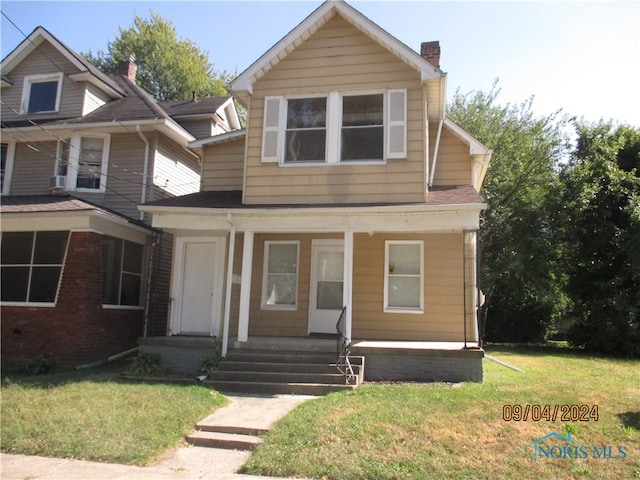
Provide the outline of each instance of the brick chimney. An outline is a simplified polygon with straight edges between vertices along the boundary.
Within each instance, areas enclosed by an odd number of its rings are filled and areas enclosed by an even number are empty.
[[[133,83],[136,83],[136,79],[137,67],[134,56],[130,55],[127,59],[119,62],[118,67],[118,75],[124,75],[128,77]]]
[[[420,54],[422,57],[433,65],[439,68],[440,66],[440,57],[441,51],[439,41],[433,41],[429,42],[422,42]]]

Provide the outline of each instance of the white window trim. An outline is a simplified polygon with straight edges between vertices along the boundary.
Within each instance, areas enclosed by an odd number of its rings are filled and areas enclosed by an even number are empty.
[[[261,163],[277,163],[282,167],[293,168],[318,166],[375,165],[385,165],[388,159],[401,158],[406,158],[407,146],[407,89],[377,89],[375,90],[358,90],[332,91],[321,94],[316,93],[265,97],[263,132],[263,149],[266,134],[277,132],[277,156],[264,157],[264,150],[261,150]],[[383,94],[383,159],[365,160],[341,161],[341,139],[343,98],[348,96],[375,95]],[[288,108],[288,101],[302,98],[327,98],[325,162],[285,162],[287,112]],[[390,95],[394,92],[404,92],[404,122],[392,122],[389,117],[390,107]],[[392,124],[396,126],[404,126],[404,151],[400,153],[389,153],[389,144],[390,128]],[[266,116],[267,103],[279,101],[279,115],[278,125],[267,125]]]
[[[420,314],[424,314],[424,241],[418,240],[385,240],[385,247],[384,280],[384,296],[383,311],[386,313],[397,313]],[[389,284],[389,249],[390,245],[400,245],[398,244],[413,245],[420,245],[420,294],[419,307],[415,308],[399,307],[389,306],[388,292]]]
[[[264,244],[263,272],[261,298],[261,310],[283,310],[294,311],[298,309],[298,295],[300,263],[300,241],[291,241],[284,240],[280,241],[265,241]],[[295,301],[294,305],[270,305],[266,304],[267,289],[268,283],[268,273],[269,251],[270,246],[275,244],[281,244],[296,245],[297,252],[296,263],[296,284]]]
[[[78,134],[71,137],[67,140],[70,144],[67,166],[66,185],[65,190],[70,191],[93,193],[104,193],[106,188],[111,135],[103,134],[89,133],[91,134]],[[77,179],[79,168],[79,161],[82,138],[99,138],[104,140],[101,164],[100,181],[100,185],[99,189],[77,188]],[[57,175],[60,161],[61,141],[58,141],[58,154],[54,171],[54,175]]]
[[[7,144],[7,150],[5,166],[4,182],[3,180],[1,195],[5,196],[10,194],[10,188],[13,174],[15,154],[16,145],[16,141],[3,141],[2,143]]]
[[[63,75],[62,71],[57,73],[45,74],[28,75],[24,77],[21,104],[21,114],[38,114],[55,112],[59,112],[61,99],[61,94],[63,79]],[[49,81],[58,81],[56,96],[56,102],[54,110],[30,112],[28,110],[31,92],[31,84],[38,83],[48,82]]]

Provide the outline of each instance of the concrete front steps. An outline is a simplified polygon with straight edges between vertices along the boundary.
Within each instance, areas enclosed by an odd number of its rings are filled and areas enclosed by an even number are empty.
[[[346,384],[345,377],[336,367],[336,353],[313,351],[306,352],[282,350],[231,349],[217,372],[212,373],[203,384],[222,392],[311,395],[318,396],[338,391],[351,390],[357,387],[364,380],[364,357],[350,356],[356,379],[352,384]]]
[[[268,430],[239,427],[234,427],[212,426],[199,423],[193,433],[186,437],[186,441],[192,445],[201,447],[216,448],[235,450],[252,451],[264,441],[258,436]]]

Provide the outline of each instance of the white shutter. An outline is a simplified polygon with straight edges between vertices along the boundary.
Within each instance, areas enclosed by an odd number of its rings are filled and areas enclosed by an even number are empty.
[[[281,118],[281,111],[284,101],[283,97],[265,97],[264,119],[263,130],[262,163],[275,162],[279,162],[281,130],[280,126]]]
[[[387,136],[386,143],[386,158],[406,158],[407,152],[406,140],[407,132],[407,103],[406,99],[407,93],[407,89],[399,89],[397,90],[388,90],[387,95],[386,124],[386,132]]]

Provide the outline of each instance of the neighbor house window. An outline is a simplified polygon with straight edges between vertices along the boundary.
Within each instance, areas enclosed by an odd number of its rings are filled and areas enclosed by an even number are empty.
[[[384,307],[385,311],[423,312],[424,308],[424,280],[423,241],[387,241],[385,245],[385,258]]]
[[[103,235],[102,246],[103,290],[103,304],[110,305],[133,306],[141,306],[141,298],[144,246],[136,243]]]
[[[299,242],[265,242],[264,276],[263,283],[262,306],[268,308],[294,309],[297,303],[298,266],[299,258]]]
[[[59,287],[68,241],[69,233],[64,231],[55,231],[51,232],[3,232],[1,238],[0,254],[1,260],[1,302],[32,303],[42,303],[51,304],[55,303]]]
[[[58,157],[55,175],[62,176],[67,190],[92,191],[104,191],[106,187],[106,180],[110,140],[109,136],[76,136],[60,141],[58,147]]]
[[[21,108],[22,106],[22,113],[36,113],[57,112],[59,109],[63,75],[61,72],[56,74],[34,75],[26,76],[24,81]]]
[[[393,158],[405,158],[407,154],[406,143],[407,91],[402,89],[362,94],[332,91],[323,96],[316,96],[304,98],[288,98],[283,96],[265,97],[262,154],[262,163],[279,163],[284,165],[329,164],[364,162],[381,162]]]
[[[0,162],[0,193],[3,195],[8,195],[9,193],[13,167],[13,162],[15,151],[15,143],[11,142],[12,143],[0,143],[0,150],[1,155]]]

